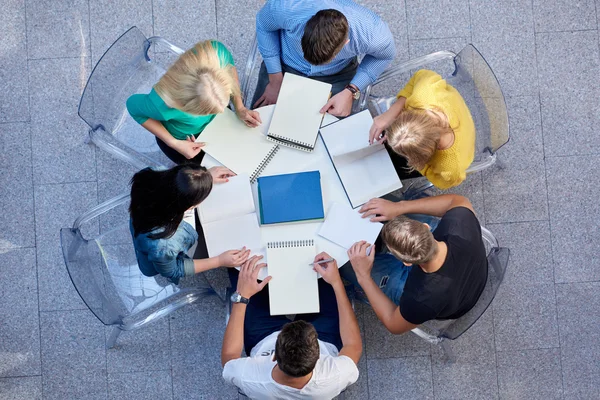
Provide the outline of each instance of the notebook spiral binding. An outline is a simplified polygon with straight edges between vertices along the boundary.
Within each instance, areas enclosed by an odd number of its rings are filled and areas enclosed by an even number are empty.
[[[290,148],[301,150],[307,152],[312,152],[314,149],[313,145],[308,143],[299,141],[274,134],[269,133],[267,139]]]
[[[276,154],[279,149],[279,146],[275,146],[269,152],[260,163],[251,175],[250,178],[250,183],[254,183],[270,162]]]
[[[314,241],[315,240],[311,239],[309,240],[301,240],[285,241],[271,242],[267,243],[267,248],[272,248],[270,249],[279,248],[302,247],[314,246]]]

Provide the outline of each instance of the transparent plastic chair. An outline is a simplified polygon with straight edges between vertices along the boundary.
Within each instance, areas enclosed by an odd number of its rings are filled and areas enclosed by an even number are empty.
[[[467,170],[467,174],[475,173],[491,166],[497,161],[497,151],[509,141],[510,133],[508,115],[504,95],[496,76],[487,62],[481,54],[473,45],[469,44],[462,49],[458,54],[448,51],[441,51],[422,56],[393,67],[383,73],[376,82],[365,90],[365,96],[360,105],[360,110],[368,108],[375,117],[388,110],[396,99],[396,93],[400,91],[401,87],[390,88],[392,92],[383,93],[390,82],[394,82],[417,70],[431,68],[441,62],[453,62],[453,72],[445,77],[446,81],[459,91],[468,106],[474,121],[476,129],[476,142],[474,160]],[[414,180],[411,187],[404,190],[411,197],[433,186],[424,177]]]
[[[95,66],[88,80],[80,100],[78,114],[90,127],[89,138],[94,144],[121,160],[141,169],[146,167],[165,168],[174,165],[162,152],[156,143],[155,137],[132,119],[126,109],[126,100],[134,93],[149,93],[153,86],[183,51],[183,50],[164,39],[159,37],[146,38],[140,30],[134,26],[121,35],[106,51]]]
[[[185,288],[176,285],[159,275],[152,277],[144,276],[139,269],[129,230],[128,222],[119,225],[100,235],[90,238],[84,238],[82,227],[112,210],[129,202],[129,194],[123,194],[97,206],[78,218],[72,228],[61,228],[61,245],[66,267],[71,280],[78,293],[91,312],[105,325],[114,327],[106,344],[107,348],[113,347],[121,331],[135,330],[166,316],[184,306],[194,303],[207,296],[217,295],[203,275],[195,277],[194,287]]]

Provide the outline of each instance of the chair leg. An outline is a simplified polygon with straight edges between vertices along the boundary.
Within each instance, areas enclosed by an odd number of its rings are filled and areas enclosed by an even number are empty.
[[[443,340],[439,343],[445,355],[445,359],[448,363],[453,364],[456,362],[456,358],[455,354],[450,345],[448,340]]]
[[[120,327],[121,326],[115,325],[112,330],[110,336],[106,345],[107,349],[110,349],[114,347],[118,338],[122,331]]]

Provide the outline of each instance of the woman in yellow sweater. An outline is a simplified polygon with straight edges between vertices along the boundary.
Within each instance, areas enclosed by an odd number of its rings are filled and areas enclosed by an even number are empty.
[[[418,171],[439,189],[446,189],[459,185],[466,177],[466,170],[473,160],[475,148],[475,128],[472,117],[464,100],[456,89],[450,85],[438,74],[429,70],[419,70],[412,77],[406,86],[398,93],[396,102],[386,112],[375,118],[370,133],[370,141],[385,141],[393,151],[404,158],[409,172]],[[396,167],[403,162],[392,157]],[[407,176],[398,171],[402,175]]]

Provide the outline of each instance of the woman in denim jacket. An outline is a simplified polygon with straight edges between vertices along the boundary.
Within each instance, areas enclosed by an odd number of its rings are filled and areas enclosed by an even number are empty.
[[[183,220],[184,213],[200,204],[210,193],[213,183],[224,183],[233,173],[225,167],[214,167],[209,170],[198,165],[185,164],[176,166],[168,170],[157,171],[147,168],[135,174],[131,182],[130,227],[139,267],[142,273],[147,276],[161,275],[178,284],[181,277],[188,276],[222,266],[229,267],[242,265],[249,257],[249,250],[243,249],[226,251],[218,256],[205,259],[192,259],[186,253],[198,238],[198,234],[192,226]]]

